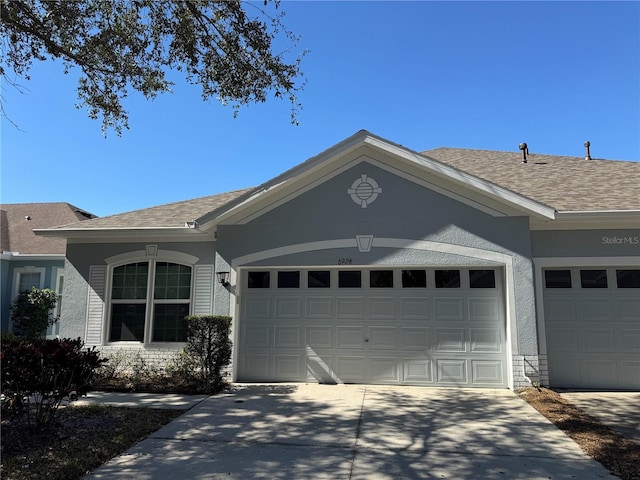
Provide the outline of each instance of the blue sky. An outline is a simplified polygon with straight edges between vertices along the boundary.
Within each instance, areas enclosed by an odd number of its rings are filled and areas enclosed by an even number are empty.
[[[590,140],[593,157],[640,161],[640,2],[284,2],[285,24],[302,37],[296,49],[309,51],[302,64],[307,84],[299,98],[303,105],[298,126],[289,124],[290,104],[276,99],[242,108],[234,120],[232,108],[201,100],[199,88],[178,81],[172,94],[164,94],[151,103],[134,94],[125,104],[130,114],[130,129],[119,138],[113,131],[104,138],[99,121],[89,120],[85,110],[75,108],[75,78],[63,75],[60,65],[46,62],[34,66],[26,95],[4,84],[2,90],[5,110],[20,130],[3,118],[1,128],[1,203],[65,201],[101,216],[258,185],[362,129],[417,151],[443,146],[516,151],[520,142],[527,142],[531,153],[584,156],[584,140]]]

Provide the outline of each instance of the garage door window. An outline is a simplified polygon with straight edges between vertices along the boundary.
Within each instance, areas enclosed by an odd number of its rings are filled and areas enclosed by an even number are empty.
[[[248,288],[270,288],[270,271],[249,271],[248,274]]]
[[[545,287],[548,289],[555,289],[572,288],[571,275],[571,270],[545,270]]]
[[[330,288],[331,284],[330,279],[330,271],[327,270],[323,271],[308,271],[308,288]]]
[[[617,288],[640,288],[640,270],[616,270]]]
[[[402,270],[402,288],[426,288],[427,284],[427,278],[425,270]]]
[[[461,285],[460,280],[460,270],[435,270],[435,280],[436,288],[460,288]]]
[[[339,288],[361,288],[361,271],[338,271],[338,284]]]
[[[470,270],[469,273],[470,284],[470,288],[488,288],[492,289],[496,287],[495,278],[495,274],[494,270]]]
[[[300,271],[278,271],[278,288],[300,288]]]
[[[370,270],[370,288],[393,288],[393,270]]]
[[[581,288],[608,288],[607,278],[607,274],[606,270],[602,269],[603,270],[580,270]]]

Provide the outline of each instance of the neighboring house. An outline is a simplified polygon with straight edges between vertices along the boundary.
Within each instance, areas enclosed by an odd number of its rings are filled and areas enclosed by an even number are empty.
[[[35,235],[32,229],[40,229],[94,218],[96,216],[67,203],[25,203],[23,204],[3,204],[0,209],[0,223],[1,229],[0,248],[1,252],[0,265],[1,330],[6,331],[11,329],[10,306],[20,292],[35,287],[42,289],[49,288],[61,293],[63,284],[66,243],[64,238],[49,238]],[[54,336],[58,333],[59,325],[55,324],[47,333]],[[59,302],[58,309],[62,306]]]
[[[83,339],[105,351],[127,349],[158,359],[182,347],[185,333],[182,317],[187,314],[230,314],[233,318],[233,381],[298,381],[518,388],[534,382],[567,387],[640,389],[640,163],[533,154],[444,148],[418,153],[362,130],[331,148],[258,187],[131,212],[40,231],[44,235],[68,239],[62,334]]]

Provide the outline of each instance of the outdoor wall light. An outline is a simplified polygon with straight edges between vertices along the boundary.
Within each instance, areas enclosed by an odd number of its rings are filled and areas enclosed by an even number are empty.
[[[230,285],[228,281],[229,277],[229,272],[227,271],[221,271],[217,272],[219,283],[225,287],[227,287]]]

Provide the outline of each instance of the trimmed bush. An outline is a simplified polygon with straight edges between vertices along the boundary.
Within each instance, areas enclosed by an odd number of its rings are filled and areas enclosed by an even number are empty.
[[[29,423],[41,428],[49,426],[55,417],[56,411],[65,398],[71,399],[75,396],[85,394],[89,389],[94,372],[107,360],[100,358],[100,353],[94,349],[83,349],[84,345],[81,339],[52,339],[12,338],[7,336],[3,338],[0,352],[1,368],[1,388],[3,396],[2,407],[3,413],[18,415],[27,413]]]
[[[230,364],[232,351],[232,343],[230,339],[231,317],[223,316],[193,315],[185,318],[187,325],[187,343],[184,349],[184,354],[181,358],[183,362],[192,367],[191,374],[197,381],[201,385],[212,393],[222,390],[225,385],[223,370]]]

